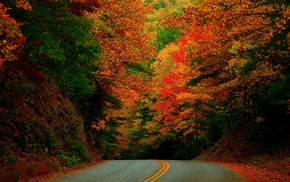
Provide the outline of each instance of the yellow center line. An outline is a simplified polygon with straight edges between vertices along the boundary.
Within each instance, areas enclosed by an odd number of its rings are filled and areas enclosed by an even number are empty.
[[[160,167],[160,169],[153,175],[144,181],[145,182],[153,182],[160,178],[163,175],[167,172],[170,167],[169,163],[166,163],[168,162],[161,160],[156,161],[159,163]]]

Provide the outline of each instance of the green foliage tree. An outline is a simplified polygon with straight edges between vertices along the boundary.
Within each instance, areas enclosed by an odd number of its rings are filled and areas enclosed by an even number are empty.
[[[92,95],[88,95],[77,100],[77,105],[81,114],[82,114],[85,120],[84,127],[87,136],[87,140],[91,147],[104,158],[117,158],[118,154],[117,152],[120,148],[119,144],[118,137],[121,133],[118,132],[118,128],[120,124],[117,118],[108,118],[107,114],[111,108],[111,110],[122,109],[122,102],[117,98],[109,94],[106,90],[96,83],[96,88]],[[99,122],[104,120],[104,125],[99,128],[95,128],[92,126],[94,122]]]
[[[165,46],[166,45],[177,40],[179,37],[180,36],[179,29],[173,29],[166,27],[161,27],[163,28],[159,28],[157,32],[157,48],[158,52],[164,48]]]
[[[165,8],[166,5],[163,0],[159,0],[158,2],[154,4],[154,8],[155,10],[159,10],[161,8]]]
[[[80,17],[72,13],[71,9],[67,6],[66,2],[60,1],[52,1],[50,2],[39,1],[30,3],[33,8],[33,11],[25,11],[21,9],[14,9],[11,13],[14,17],[23,23],[21,28],[27,40],[23,50],[23,52],[30,61],[51,79],[55,78],[63,90],[64,92],[76,97],[81,97],[88,94],[91,94],[95,90],[94,80],[97,76],[93,73],[98,66],[97,60],[101,53],[101,49],[96,40],[92,37],[91,33],[92,27],[90,21],[84,17]]]

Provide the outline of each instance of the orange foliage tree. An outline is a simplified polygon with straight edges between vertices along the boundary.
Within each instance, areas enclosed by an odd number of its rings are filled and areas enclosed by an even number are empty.
[[[145,6],[143,2],[137,0],[131,1],[118,1],[113,0],[102,3],[94,12],[86,12],[85,14],[94,22],[95,26],[93,33],[96,39],[98,39],[103,50],[103,54],[100,61],[101,65],[97,72],[103,79],[108,80],[112,83],[113,86],[105,86],[114,95],[120,97],[125,101],[129,102],[128,104],[132,104],[131,102],[137,99],[139,94],[146,89],[146,84],[138,75],[130,74],[132,75],[127,74],[127,68],[132,63],[148,64],[150,59],[154,57],[155,53],[155,48],[150,45],[150,40],[144,32],[144,24],[146,19],[145,15],[152,11],[149,6]],[[102,84],[106,85],[106,81]]]
[[[94,8],[84,12],[84,15],[90,19],[93,23],[94,28],[92,33],[102,48],[102,54],[99,61],[100,65],[97,70],[99,86],[105,90],[106,92],[122,101],[123,107],[116,111],[110,103],[104,112],[111,119],[105,120],[105,123],[98,122],[96,125],[91,125],[95,128],[100,128],[100,123],[104,128],[104,124],[109,125],[109,121],[116,120],[115,118],[127,118],[131,108],[133,108],[136,101],[138,101],[145,92],[148,92],[150,86],[147,82],[148,78],[146,75],[150,72],[148,65],[151,59],[155,57],[155,47],[150,44],[150,39],[146,32],[147,31],[145,27],[146,15],[152,11],[151,7],[144,4],[142,1],[136,0],[131,1],[127,0],[123,1],[112,0],[108,1],[94,1],[95,3]],[[121,140],[126,140],[126,130],[127,124],[118,125],[118,130],[124,135],[117,137]],[[113,128],[115,126],[109,126],[109,128]],[[124,142],[120,145],[126,145]]]
[[[208,94],[210,100],[204,100],[203,110],[208,110],[203,114],[209,118],[210,111],[218,113],[223,116],[229,129],[234,126],[240,121],[248,121],[252,120],[263,121],[263,108],[268,107],[270,101],[265,101],[264,106],[256,102],[266,97],[270,90],[274,92],[273,84],[280,81],[284,83],[288,78],[289,66],[285,62],[289,56],[289,6],[281,3],[271,3],[259,1],[239,0],[232,1],[224,0],[204,0],[201,4],[189,5],[183,8],[184,13],[183,15],[171,17],[163,21],[168,27],[180,27],[186,36],[182,41],[187,45],[185,48],[188,58],[191,62],[192,76],[192,80],[187,84],[191,86],[193,92],[197,91],[206,90],[204,94]],[[289,106],[289,94],[284,94],[283,102],[281,99],[279,104]],[[289,88],[283,87],[282,91],[289,92]],[[208,103],[216,103],[215,106],[209,107]],[[194,120],[199,121],[204,118],[198,117]],[[239,115],[234,116],[237,112],[244,113]]]
[[[154,128],[155,133],[146,137],[149,141],[158,143],[166,135],[172,138],[179,136],[181,130],[183,137],[202,134],[200,138],[206,136],[210,146],[217,141],[224,133],[241,124],[251,122],[264,123],[267,127],[272,126],[278,130],[289,117],[289,99],[290,87],[286,84],[290,79],[288,59],[289,59],[289,15],[290,9],[288,4],[283,1],[274,3],[270,1],[231,0],[204,0],[199,3],[186,5],[183,9],[183,13],[172,16],[161,21],[161,25],[174,29],[179,29],[181,36],[177,42],[168,44],[158,53],[156,60],[152,65],[153,73],[153,88],[149,97],[153,101],[147,101],[154,116],[152,120],[143,124],[143,129],[150,131]],[[275,118],[281,118],[275,124]],[[160,132],[156,138],[156,131]],[[281,117],[276,113],[281,113]],[[175,131],[176,135],[172,135]]]
[[[17,60],[17,55],[21,49],[22,46],[25,41],[25,37],[22,34],[20,28],[20,24],[12,17],[7,13],[8,9],[1,3],[0,4],[0,14],[1,18],[0,25],[0,37],[1,35],[0,44],[1,51],[0,54],[0,70],[4,61],[12,61]],[[16,1],[16,4],[20,6],[24,8],[26,8],[24,5],[27,5],[26,2],[23,6],[20,2],[21,1]]]

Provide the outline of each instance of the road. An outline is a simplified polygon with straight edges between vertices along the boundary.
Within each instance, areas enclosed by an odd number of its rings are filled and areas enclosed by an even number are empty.
[[[196,161],[168,160],[112,160],[88,169],[78,172],[71,174],[48,180],[50,182],[136,182],[138,181],[151,182],[155,181],[160,182],[241,182],[244,180],[234,172],[225,167],[215,164],[206,162]]]

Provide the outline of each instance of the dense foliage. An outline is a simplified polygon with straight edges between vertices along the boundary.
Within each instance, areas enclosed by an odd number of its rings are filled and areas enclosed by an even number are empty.
[[[1,20],[0,25],[0,99],[0,148],[1,162],[7,165],[16,163],[18,153],[24,153],[35,157],[37,153],[47,153],[71,164],[90,160],[89,151],[99,154],[104,158],[161,158],[190,159],[212,146],[230,132],[242,126],[250,127],[248,139],[257,141],[269,148],[289,138],[290,120],[290,69],[289,65],[290,33],[290,9],[288,1],[216,0],[121,0],[36,0],[5,0],[0,5]]]
[[[150,1],[158,11],[163,13],[157,26],[154,17],[150,16],[149,23],[153,28],[158,27],[155,41],[159,51],[155,61],[151,65],[153,73],[152,81],[153,87],[151,93],[145,96],[143,100],[151,118],[145,121],[139,118],[133,118],[135,124],[131,136],[134,140],[129,144],[130,148],[138,147],[144,149],[143,153],[136,157],[152,157],[152,147],[158,157],[189,159],[213,145],[226,134],[239,127],[250,124],[252,128],[248,141],[255,141],[268,149],[289,138],[287,131],[290,125],[289,106],[289,68],[289,6],[287,2],[257,1],[224,1],[205,0],[192,2],[188,1],[180,14],[172,14],[175,8],[175,3],[167,1],[162,1],[162,7],[160,2]],[[164,155],[164,151],[172,151],[169,156]],[[173,31],[178,30],[178,35]],[[171,36],[166,36],[169,31]],[[159,156],[158,151],[163,151]]]
[[[124,113],[117,111],[123,108],[131,107],[148,88],[144,84],[150,70],[148,64],[155,54],[155,47],[151,45],[144,29],[145,17],[152,9],[140,1],[114,1],[106,2],[86,0],[73,1],[61,1],[7,0],[0,4],[1,8],[1,72],[0,76],[1,82],[1,123],[0,127],[1,133],[1,163],[5,165],[13,165],[21,163],[21,155],[33,157],[34,160],[38,160],[38,156],[50,155],[58,158],[61,162],[45,161],[54,168],[60,168],[65,164],[72,165],[89,161],[94,153],[104,158],[116,158],[120,149],[120,121],[124,121]],[[18,178],[21,174],[17,174],[14,178]]]

